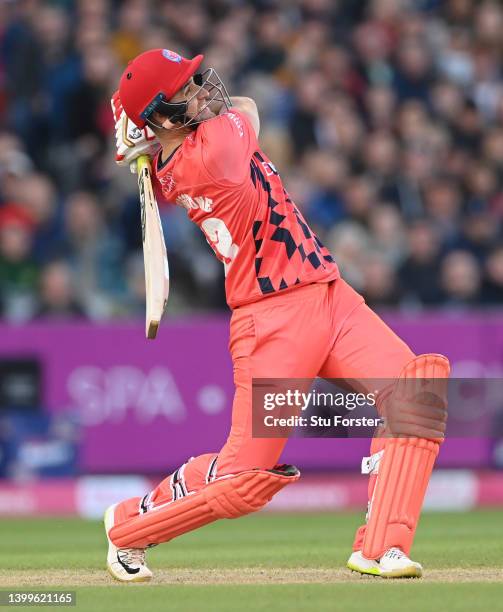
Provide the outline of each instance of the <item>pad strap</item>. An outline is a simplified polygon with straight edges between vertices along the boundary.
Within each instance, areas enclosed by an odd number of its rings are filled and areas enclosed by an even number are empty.
[[[379,465],[384,453],[384,449],[368,457],[364,457],[362,460],[361,469],[361,473],[365,475],[377,475],[379,471]]]

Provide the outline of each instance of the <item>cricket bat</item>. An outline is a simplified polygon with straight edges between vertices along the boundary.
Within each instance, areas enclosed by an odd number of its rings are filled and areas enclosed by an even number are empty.
[[[164,312],[166,307],[169,293],[169,271],[167,255],[162,226],[157,202],[154,195],[151,176],[152,172],[150,158],[143,154],[137,160],[138,183],[141,207],[141,221],[143,248],[146,290],[146,339],[155,339]]]

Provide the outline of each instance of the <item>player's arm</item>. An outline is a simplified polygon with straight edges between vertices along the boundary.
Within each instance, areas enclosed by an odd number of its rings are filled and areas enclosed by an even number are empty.
[[[242,184],[250,174],[250,158],[258,148],[257,135],[259,128],[259,122],[257,108],[253,100],[246,98],[231,98],[233,105],[228,111],[227,109],[211,120],[201,123],[198,129],[203,144],[202,151],[202,157],[203,165],[213,180],[230,185]]]
[[[260,120],[257,106],[254,100],[250,98],[246,97],[231,97],[232,107],[236,109],[246,115],[250,122],[254,130],[257,137],[258,137],[260,129]]]

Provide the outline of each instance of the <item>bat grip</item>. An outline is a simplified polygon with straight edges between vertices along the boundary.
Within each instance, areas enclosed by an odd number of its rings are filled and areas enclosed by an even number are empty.
[[[151,161],[149,156],[147,155],[142,155],[137,158],[137,168],[138,174],[139,176],[144,168],[148,168],[150,172],[151,168]]]

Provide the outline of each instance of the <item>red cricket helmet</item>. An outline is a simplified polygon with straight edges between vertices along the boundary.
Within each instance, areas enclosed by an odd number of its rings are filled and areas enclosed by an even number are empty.
[[[140,54],[128,64],[121,77],[119,87],[120,100],[127,115],[140,129],[146,125],[146,119],[155,109],[160,102],[169,100],[197,71],[203,60],[203,55],[198,55],[192,59],[187,59],[176,53],[167,49],[153,49]]]

